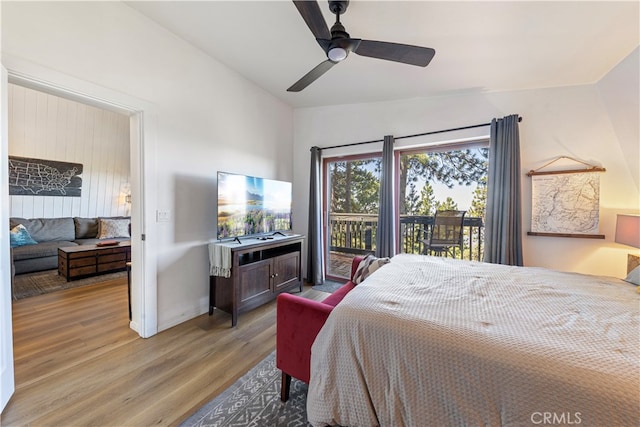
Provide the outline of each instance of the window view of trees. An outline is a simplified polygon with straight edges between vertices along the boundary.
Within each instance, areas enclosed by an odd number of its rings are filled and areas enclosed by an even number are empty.
[[[424,253],[425,242],[436,211],[445,210],[466,210],[464,233],[464,246],[461,251],[454,251],[455,258],[480,259],[483,236],[484,209],[486,198],[486,185],[488,162],[488,148],[483,147],[434,152],[400,153],[399,190],[400,232],[399,234],[401,251],[407,253]]]
[[[348,278],[351,266],[350,261],[354,255],[370,253],[375,250],[375,233],[377,229],[377,219],[379,203],[380,175],[381,157],[351,160],[339,160],[328,162],[327,166],[329,215],[329,244],[330,248],[327,269],[329,275]]]
[[[450,151],[413,151],[399,154],[399,168],[396,172],[400,229],[398,235],[400,252],[423,253],[425,235],[437,210],[467,210],[465,222],[465,248],[454,256],[467,259],[480,259],[483,235],[483,225],[485,208],[488,159],[488,147],[454,149]],[[329,227],[330,257],[331,265],[328,269],[329,274],[344,277],[348,276],[350,264],[343,268],[337,260],[342,256],[350,258],[354,255],[374,252],[379,198],[381,157],[350,160],[338,159],[326,161],[326,171],[328,179]]]
[[[438,200],[434,194],[432,183],[440,183],[451,189],[455,187],[468,186],[478,183],[487,172],[488,148],[477,148],[442,152],[434,152],[400,155],[399,188],[400,213],[412,215],[433,215],[436,210],[453,209],[458,209],[458,204],[451,195],[442,200]]]
[[[484,222],[485,216],[486,203],[487,195],[487,177],[486,172],[480,179],[477,183],[477,187],[474,191],[472,201],[468,211],[467,210],[467,215],[472,217],[481,218]]]
[[[334,213],[357,213],[378,214],[380,179],[380,171],[381,157],[372,159],[344,161],[337,161],[329,163],[329,174],[331,182],[330,211]]]

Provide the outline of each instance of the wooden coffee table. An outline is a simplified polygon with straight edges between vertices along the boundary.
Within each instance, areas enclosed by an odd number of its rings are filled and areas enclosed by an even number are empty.
[[[131,246],[130,241],[124,241],[112,246],[81,245],[69,247],[63,247],[58,249],[58,274],[65,277],[67,281],[117,271],[123,271],[127,269],[127,262],[131,261]]]

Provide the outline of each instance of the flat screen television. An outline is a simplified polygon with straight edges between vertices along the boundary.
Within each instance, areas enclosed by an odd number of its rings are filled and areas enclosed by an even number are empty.
[[[217,238],[221,240],[225,239],[287,231],[292,230],[292,184],[289,182],[273,180],[224,172],[217,172],[217,201],[218,205],[217,220]]]

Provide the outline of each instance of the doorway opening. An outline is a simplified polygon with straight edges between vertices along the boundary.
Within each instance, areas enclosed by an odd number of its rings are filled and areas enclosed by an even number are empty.
[[[142,337],[148,337],[157,333],[157,314],[155,310],[156,281],[153,274],[147,273],[155,268],[155,263],[148,263],[149,257],[154,257],[145,248],[146,224],[144,212],[145,188],[144,176],[145,172],[144,139],[153,139],[155,132],[153,126],[149,126],[144,116],[153,115],[153,105],[141,100],[65,76],[59,83],[50,83],[38,77],[28,76],[16,70],[9,70],[5,82],[93,107],[113,113],[118,113],[128,118],[129,136],[129,182],[120,187],[121,194],[117,198],[126,203],[131,221],[131,251],[132,265],[130,270],[131,288],[132,319],[129,326]],[[36,70],[43,76],[48,75],[49,70]],[[8,91],[3,94],[8,105]],[[82,88],[82,92],[70,88]]]

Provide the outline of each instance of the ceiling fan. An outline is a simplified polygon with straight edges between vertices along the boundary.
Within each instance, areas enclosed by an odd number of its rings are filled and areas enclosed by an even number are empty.
[[[299,92],[317,79],[335,65],[345,59],[350,51],[363,56],[404,63],[423,67],[427,66],[435,54],[435,50],[430,48],[386,42],[356,39],[351,38],[340,21],[340,16],[347,10],[349,0],[336,1],[328,0],[330,11],[336,15],[336,21],[329,31],[317,1],[299,0],[293,0],[297,9],[326,55],[328,59],[318,65],[289,88],[288,92]]]

